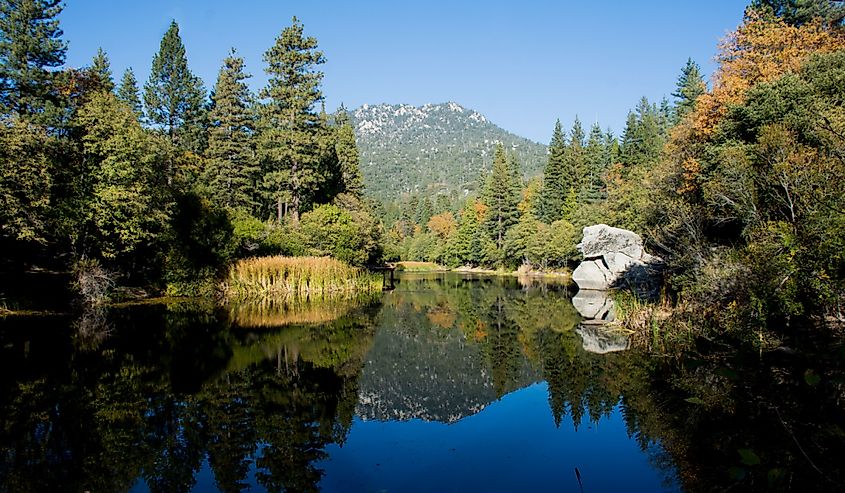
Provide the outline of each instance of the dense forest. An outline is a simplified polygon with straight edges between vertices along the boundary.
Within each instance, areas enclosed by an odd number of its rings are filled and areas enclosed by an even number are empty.
[[[464,265],[492,268],[564,269],[577,259],[581,227],[601,222],[638,231],[665,262],[665,302],[673,304],[688,332],[701,319],[762,343],[770,336],[762,328],[776,326],[786,332],[795,316],[842,323],[845,286],[845,11],[838,1],[753,0],[738,28],[719,45],[718,67],[708,83],[694,60],[683,66],[671,100],[637,102],[620,137],[576,119],[571,128],[554,127],[542,176],[527,174],[513,150],[491,142],[489,167],[463,193],[413,192],[380,204],[366,194],[355,133],[346,109],[327,114],[321,89],[323,54],[296,17],[264,55],[268,84],[254,95],[246,83],[250,75],[234,48],[225,58],[211,93],[191,71],[177,24],[173,21],[152,58],[150,78],[141,87],[130,68],[115,83],[106,53],[98,51],[87,68],[65,68],[66,46],[58,20],[60,0],[0,1],[0,244],[4,271],[34,267],[73,271],[80,292],[98,294],[103,283],[136,286],[173,295],[211,294],[231,260],[260,255],[330,255],[357,266],[388,260],[428,260],[452,267]]]
[[[481,192],[456,202],[412,194],[402,199],[387,218],[387,252],[392,256],[460,265],[513,268],[524,265],[534,268],[563,268],[580,256],[575,247],[582,227],[600,222],[642,233],[651,248],[666,261],[664,306],[671,303],[676,315],[668,324],[677,326],[677,333],[694,334],[711,327],[764,346],[793,331],[790,321],[800,319],[842,324],[845,301],[845,113],[845,7],[824,0],[805,2],[755,0],[746,10],[743,23],[721,43],[717,60],[719,65],[708,86],[699,67],[692,59],[682,68],[671,103],[654,104],[643,98],[630,113],[622,137],[616,138],[595,125],[586,133],[578,119],[568,132],[555,125],[543,178],[523,180],[519,163],[501,147],[496,151],[491,170],[481,177]],[[662,322],[661,307],[650,307],[645,316]]]
[[[67,47],[57,18],[63,7],[59,0],[0,3],[0,107],[3,113],[0,128],[0,242],[5,270],[36,267],[74,271],[82,294],[102,292],[96,285],[118,283],[176,295],[207,294],[214,290],[222,269],[234,258],[261,254],[332,255],[359,266],[380,259],[381,229],[364,197],[355,137],[344,112],[332,117],[321,110],[321,66],[326,59],[296,17],[264,55],[269,82],[257,95],[251,93],[245,81],[250,77],[234,48],[224,60],[210,95],[199,78],[191,72],[177,23],[172,22],[152,60],[150,79],[141,87],[129,68],[115,84],[106,53],[98,51],[87,68],[63,68]]]

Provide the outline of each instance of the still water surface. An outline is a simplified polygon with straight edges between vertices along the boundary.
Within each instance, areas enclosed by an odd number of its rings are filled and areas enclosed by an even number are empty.
[[[775,441],[781,455],[768,454],[756,433],[744,438],[738,430],[756,417],[724,418],[723,408],[704,399],[724,399],[737,372],[707,381],[709,372],[689,380],[717,392],[716,397],[674,377],[672,394],[654,369],[660,365],[630,351],[599,353],[565,286],[450,274],[405,275],[393,291],[366,299],[307,302],[288,300],[220,308],[202,301],[121,308],[77,317],[19,318],[0,321],[1,357],[0,396],[0,491],[186,491],[423,491],[705,491],[743,484],[764,490],[794,478],[801,461],[781,431]],[[734,424],[713,426],[714,414]],[[708,364],[689,365],[695,373]]]

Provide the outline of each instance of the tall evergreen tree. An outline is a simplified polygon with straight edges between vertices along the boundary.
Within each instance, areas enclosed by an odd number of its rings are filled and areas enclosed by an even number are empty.
[[[658,159],[665,140],[665,133],[660,124],[660,116],[658,108],[649,102],[647,98],[643,97],[638,104],[634,112],[629,113],[623,137],[621,156],[623,163],[627,166],[646,164],[653,164]]]
[[[524,186],[524,183],[521,165],[518,158],[515,153],[507,153],[507,165],[511,180],[512,193],[519,199],[521,199],[522,190]]]
[[[636,113],[633,111],[629,111],[627,115],[625,127],[622,134],[622,140],[620,146],[620,157],[626,164],[630,164],[631,159],[634,153],[634,149],[639,145],[639,138],[638,134],[639,128],[639,122]]]
[[[124,73],[116,93],[118,100],[130,107],[139,119],[143,116],[143,110],[139,91],[136,78],[131,67],[128,67]]]
[[[482,258],[482,248],[481,233],[479,205],[476,201],[468,201],[465,206],[461,214],[459,225],[454,237],[448,248],[448,256],[451,260],[452,265],[466,264],[471,265],[478,265]]]
[[[576,115],[572,128],[570,131],[570,147],[584,148],[586,135],[579,117]]]
[[[676,106],[677,118],[682,118],[693,110],[696,102],[699,97],[706,92],[706,86],[699,65],[690,58],[689,58],[681,73],[676,84],[676,90],[672,95],[676,100]]]
[[[107,55],[102,48],[98,48],[97,54],[93,58],[90,70],[93,76],[102,90],[109,92],[113,91],[115,87],[111,69],[110,62]]]
[[[172,21],[161,42],[159,52],[154,56],[149,79],[144,88],[144,100],[147,116],[152,123],[161,126],[173,143],[187,150],[198,151],[202,149],[202,123],[204,118],[205,92],[201,80],[190,71],[188,67],[185,48],[179,34],[179,28],[176,21]]]
[[[354,131],[345,108],[341,105],[335,117],[336,134],[335,151],[338,160],[340,171],[341,184],[340,191],[346,193],[352,194],[358,197],[362,196],[364,188],[363,178],[360,169],[360,159]]]
[[[323,98],[320,86],[323,75],[316,67],[326,62],[323,53],[317,50],[317,40],[312,37],[305,37],[302,23],[294,16],[291,26],[284,29],[274,45],[265,53],[264,58],[268,65],[266,72],[270,77],[267,86],[261,92],[261,97],[267,101],[261,112],[258,146],[263,168],[262,172],[266,196],[276,204],[277,218],[281,221],[288,203],[292,221],[298,222],[304,196],[308,190],[317,187],[322,177],[319,169],[320,157],[318,147],[318,140],[322,132],[320,119],[315,107]]]
[[[596,123],[592,125],[584,152],[586,175],[582,191],[582,202],[587,201],[594,201],[601,198],[601,189],[603,188],[602,175],[606,168],[605,163],[605,149],[604,136],[600,126]]]
[[[563,213],[563,203],[567,189],[565,181],[565,164],[567,147],[561,123],[557,120],[549,147],[548,161],[544,170],[543,185],[540,195],[538,217],[548,224],[561,218]]]
[[[61,0],[0,0],[0,108],[4,114],[12,113],[26,117],[42,114],[57,106],[57,100],[55,86],[57,73],[48,69],[59,67],[64,64],[67,46],[61,39],[62,34],[57,17],[63,8]]]
[[[619,139],[615,136],[610,128],[607,128],[604,134],[604,142],[603,165],[605,169],[609,168],[610,166],[619,162],[621,153],[620,148]]]
[[[570,190],[577,194],[584,186],[588,172],[586,168],[585,153],[584,147],[585,143],[585,134],[580,119],[576,116],[570,134],[569,144],[566,149],[565,154],[563,179],[564,181],[564,188],[568,194]]]
[[[402,229],[403,236],[412,236],[414,233],[415,226],[417,222],[417,213],[420,203],[418,195],[412,194],[403,205],[403,209],[401,213]]]
[[[501,249],[504,242],[505,234],[509,228],[518,222],[518,209],[519,197],[513,185],[513,174],[508,165],[508,160],[502,145],[498,144],[495,150],[491,174],[488,176],[483,194],[485,204],[488,208],[485,225],[491,237],[495,242],[497,248]]]
[[[256,206],[254,193],[257,174],[259,170],[253,143],[255,128],[255,117],[252,107],[252,97],[245,80],[251,77],[244,72],[244,62],[242,58],[237,57],[234,50],[225,58],[212,94],[212,105],[209,113],[208,146],[206,153],[208,163],[204,175],[205,182],[210,189],[212,197],[220,204],[229,207],[251,210]]]
[[[424,229],[431,218],[433,214],[432,204],[430,199],[427,195],[423,200],[419,202],[419,204],[416,216],[416,223]]]

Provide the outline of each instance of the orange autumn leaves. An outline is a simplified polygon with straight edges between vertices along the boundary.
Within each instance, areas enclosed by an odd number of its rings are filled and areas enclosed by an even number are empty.
[[[845,49],[845,32],[841,29],[832,29],[819,20],[799,26],[790,25],[779,18],[763,15],[750,9],[741,26],[722,41],[717,59],[719,66],[712,78],[712,90],[699,97],[694,111],[673,129],[666,151],[677,172],[676,193],[685,194],[697,191],[701,167],[698,157],[700,145],[712,138],[720,122],[725,118],[731,106],[743,104],[748,90],[756,84],[773,81],[786,74],[797,72],[804,61],[813,53],[827,53]]]
[[[699,98],[693,118],[695,130],[709,135],[727,112],[729,106],[742,103],[748,89],[759,83],[772,81],[788,73],[796,72],[807,57],[814,53],[828,53],[845,48],[845,34],[840,30],[830,30],[819,20],[800,26],[789,25],[779,18],[766,18],[752,11],[748,13],[744,23],[721,43],[718,57],[719,67],[713,78],[713,90]]]

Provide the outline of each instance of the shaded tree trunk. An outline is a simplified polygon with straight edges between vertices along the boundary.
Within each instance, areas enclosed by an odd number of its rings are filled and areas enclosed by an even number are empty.
[[[291,208],[290,208],[292,220],[295,224],[299,224],[301,199],[300,194],[300,186],[298,172],[298,164],[294,160],[291,171]]]

